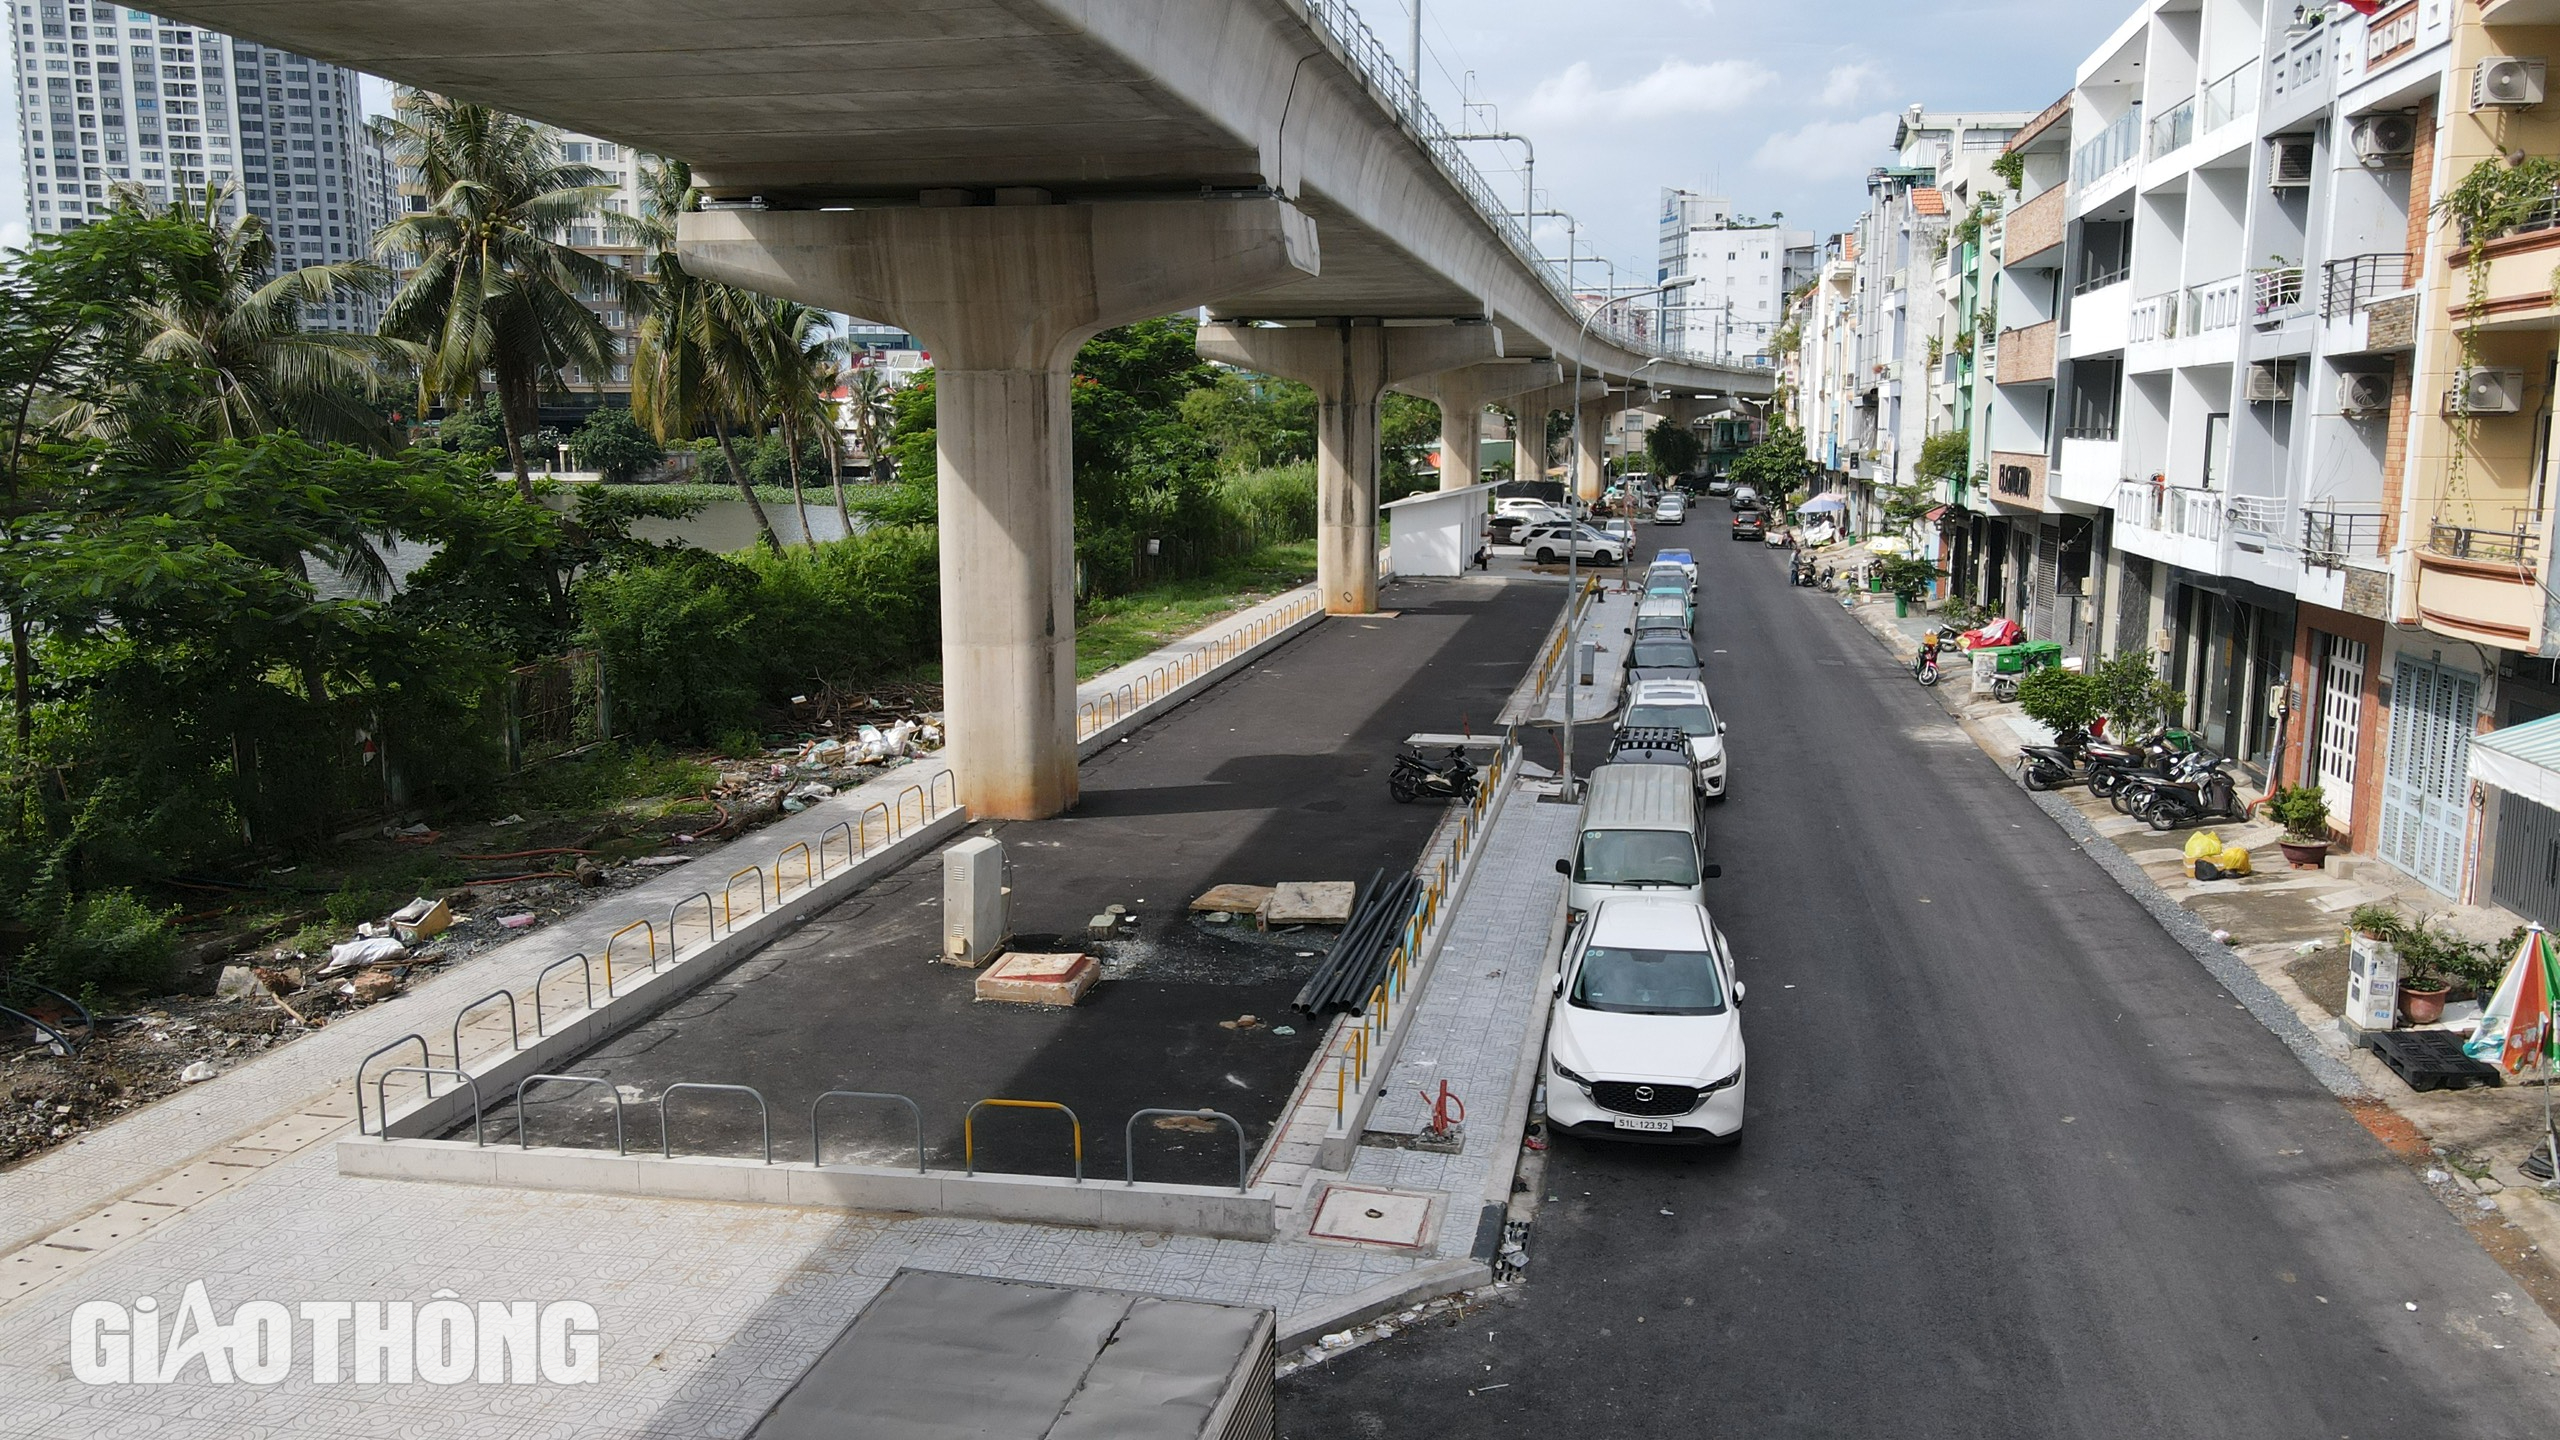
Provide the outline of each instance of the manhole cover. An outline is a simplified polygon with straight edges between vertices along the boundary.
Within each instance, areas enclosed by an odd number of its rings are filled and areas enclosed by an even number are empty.
[[[1345,1186],[1331,1186],[1320,1203],[1309,1234],[1320,1238],[1418,1249],[1426,1243],[1432,1204],[1429,1196]]]

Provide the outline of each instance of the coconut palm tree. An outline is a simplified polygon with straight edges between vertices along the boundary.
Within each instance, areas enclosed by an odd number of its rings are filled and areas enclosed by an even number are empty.
[[[533,494],[524,445],[538,425],[541,393],[566,388],[574,372],[600,380],[619,359],[614,334],[581,298],[621,300],[628,278],[613,265],[570,247],[569,230],[604,218],[605,175],[592,167],[563,163],[550,131],[518,117],[421,91],[403,90],[389,128],[395,158],[420,179],[426,207],[397,219],[374,238],[378,254],[403,256],[413,268],[390,303],[382,331],[423,347],[419,373],[422,398],[456,400],[478,394],[485,380],[494,384],[511,464],[524,497]]]
[[[670,160],[650,167],[644,178],[644,213],[634,228],[651,253],[646,284],[646,309],[631,373],[633,416],[665,442],[688,440],[706,428],[712,432],[726,466],[768,549],[778,554],[782,545],[737,455],[736,430],[758,424],[769,409],[764,383],[771,346],[766,336],[772,302],[740,289],[695,277],[685,270],[672,249],[676,218],[696,202],[687,166]]]
[[[849,378],[846,422],[869,464],[871,479],[876,482],[894,480],[895,465],[883,451],[894,422],[893,385],[882,368],[866,362],[855,369]]]
[[[761,362],[759,387],[784,447],[790,483],[804,541],[812,549],[816,543],[808,519],[801,474],[801,448],[805,439],[820,439],[832,456],[832,396],[839,374],[835,359],[841,348],[826,313],[790,300],[764,299],[756,308],[761,322],[755,336]],[[851,533],[851,518],[843,496],[840,467],[830,466],[836,473],[835,490],[840,516]]]

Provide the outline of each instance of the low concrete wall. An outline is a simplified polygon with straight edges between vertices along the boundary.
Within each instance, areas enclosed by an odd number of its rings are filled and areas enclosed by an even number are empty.
[[[722,934],[705,947],[679,959],[661,962],[655,971],[627,970],[615,977],[611,996],[549,1024],[547,1034],[528,1038],[519,1048],[497,1050],[458,1064],[473,1079],[484,1114],[512,1101],[516,1085],[533,1074],[558,1072],[579,1055],[664,1010],[854,892],[930,851],[968,824],[966,812],[955,808]],[[418,1098],[384,1118],[372,1113],[376,1093],[369,1076],[361,1089],[368,1122],[396,1140],[438,1135],[470,1120],[474,1091],[446,1076],[438,1076],[439,1095]],[[529,997],[519,997],[519,1016],[528,1029],[534,1017]],[[412,1062],[406,1055],[394,1053],[368,1072]],[[431,1049],[449,1036],[428,1036]]]
[[[1274,1192],[1041,1176],[786,1163],[769,1165],[747,1158],[610,1154],[600,1150],[474,1144],[468,1141],[354,1138],[338,1142],[339,1173],[372,1178],[431,1181],[553,1191],[903,1213],[1269,1241],[1277,1233]]]

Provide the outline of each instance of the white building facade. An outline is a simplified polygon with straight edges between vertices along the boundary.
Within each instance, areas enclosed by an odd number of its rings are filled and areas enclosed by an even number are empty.
[[[1678,189],[1665,189],[1659,223],[1657,283],[1686,278],[1695,281],[1660,308],[1662,339],[1667,346],[1730,364],[1770,364],[1771,344],[1786,321],[1787,297],[1811,275],[1816,260],[1814,235],[1735,215],[1729,200]]]

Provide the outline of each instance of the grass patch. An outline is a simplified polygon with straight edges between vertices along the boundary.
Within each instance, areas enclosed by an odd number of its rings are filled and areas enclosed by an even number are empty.
[[[1078,617],[1077,674],[1079,681],[1139,658],[1226,615],[1307,583],[1316,573],[1314,540],[1267,547],[1229,562],[1209,574],[1093,601]]]
[[[508,781],[500,809],[560,811],[600,810],[635,800],[696,795],[718,779],[715,766],[650,748],[630,749],[618,744],[605,744],[581,754],[530,766]]]
[[[629,492],[702,503],[739,501],[740,495],[736,485],[724,482],[682,482],[676,483],[601,486],[615,492]],[[846,484],[847,507],[859,515],[884,502],[901,487],[848,480]],[[804,496],[814,508],[822,502],[831,510],[833,506],[832,482],[823,478],[804,479]],[[754,488],[760,501],[767,505],[791,505],[793,496],[787,486],[759,485]]]

